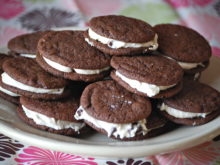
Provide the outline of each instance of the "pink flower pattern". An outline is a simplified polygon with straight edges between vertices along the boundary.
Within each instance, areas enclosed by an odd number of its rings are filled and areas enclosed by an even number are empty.
[[[43,149],[32,146],[29,147],[23,150],[23,153],[19,154],[17,158],[15,158],[15,161],[19,163],[19,165],[25,164],[38,165],[46,165],[44,164],[51,165],[73,165],[71,164],[78,165],[97,165],[97,163],[93,161],[95,159],[93,158],[84,158],[80,156],[73,155],[60,152],[59,152],[48,150]]]
[[[212,2],[214,1],[212,0],[165,0],[172,5],[172,6],[176,8],[183,7],[196,6],[200,6],[202,7],[207,5]]]
[[[211,145],[211,142],[207,142],[198,146],[188,149],[182,151],[176,152],[169,154],[160,155],[156,156],[156,158],[159,164],[168,165],[209,165],[210,163],[215,161],[220,155],[220,147],[218,144],[217,146]]]
[[[186,22],[187,26],[191,27],[196,30],[201,34],[209,41],[211,45],[215,47],[215,45],[216,45],[220,46],[220,38],[218,34],[220,34],[220,18],[218,17],[213,16],[206,14],[190,14],[182,21]],[[213,54],[216,55],[220,55],[219,51],[219,47],[217,48],[213,48]]]
[[[212,50],[213,54],[219,57],[220,57],[220,48],[218,47],[214,47],[216,46],[212,47]]]
[[[10,19],[16,16],[25,10],[25,7],[23,5],[21,0],[0,0],[0,18],[6,19]]]
[[[106,0],[94,0],[90,1],[86,0],[74,0],[74,1],[76,5],[83,14],[88,17],[92,17],[100,15],[106,15],[115,13],[115,12],[121,8],[122,4],[121,0],[110,0],[112,1]]]

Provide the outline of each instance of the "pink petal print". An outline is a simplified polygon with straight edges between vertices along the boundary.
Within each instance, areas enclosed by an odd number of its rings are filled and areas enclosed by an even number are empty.
[[[172,5],[172,6],[176,8],[181,7],[187,7],[189,4],[188,0],[165,0]]]
[[[78,10],[79,10],[74,1],[75,0],[70,1],[72,0],[62,0],[62,2],[61,2],[63,6],[67,9],[72,10],[74,12],[78,12]]]
[[[118,10],[119,10],[122,5],[122,4],[121,0],[110,0],[112,1],[106,0],[94,0],[90,1],[86,0],[73,0],[78,7],[85,16],[90,17],[101,15],[113,14],[114,13]]]
[[[0,47],[8,46],[7,45],[8,41],[12,38],[18,35],[20,35],[26,33],[26,31],[24,30],[18,29],[11,27],[0,27]]]
[[[215,148],[211,148],[211,151],[209,147],[211,143],[209,142],[207,143],[205,143],[198,146],[185,151],[184,154],[185,157],[193,163],[196,164],[201,165],[199,164],[204,165],[205,165],[214,160],[219,156],[220,156],[220,153],[216,152]]]
[[[23,12],[25,8],[22,3],[24,1],[18,0],[0,0],[0,18],[6,19],[10,19],[16,16],[22,12]]]
[[[213,146],[211,142],[206,142],[208,143],[205,143],[195,147],[181,151],[168,154],[161,155],[157,155],[156,157],[159,163],[159,164],[174,165],[187,165],[185,164],[194,165],[208,165],[216,160],[220,155],[219,150],[220,152],[220,148],[218,146],[214,145]]]
[[[176,8],[183,7],[195,6],[199,6],[203,7],[209,4],[215,0],[165,0],[172,5],[172,6]]]
[[[216,36],[216,40],[217,39],[220,37],[217,37],[216,34],[219,34],[220,30],[220,18],[215,17],[210,15],[204,14],[190,14],[184,21],[186,22],[189,27],[191,27],[196,30],[208,39],[212,39]],[[219,40],[220,42],[220,39]]]
[[[80,156],[73,155],[60,152],[59,152],[48,150],[43,149],[32,146],[29,147],[23,150],[23,153],[19,154],[17,158],[15,158],[15,161],[19,163],[20,165],[30,163],[28,164],[37,165],[46,165],[44,164],[51,165],[72,165],[70,164],[79,165],[97,165],[97,163],[93,161],[95,159],[93,158],[84,158]]]
[[[145,157],[146,160],[150,160],[153,164],[154,165],[159,165],[159,163],[155,156],[151,156],[153,155]]]
[[[212,50],[213,54],[219,57],[220,57],[220,48],[216,47],[212,47]]]
[[[192,28],[199,32],[202,35],[209,41],[212,46],[217,47],[212,50],[214,50],[213,54],[215,55],[215,53],[219,54],[218,48],[219,50],[220,46],[220,36],[219,38],[220,30],[220,18],[206,14],[190,14],[184,21],[186,22],[187,26]]]

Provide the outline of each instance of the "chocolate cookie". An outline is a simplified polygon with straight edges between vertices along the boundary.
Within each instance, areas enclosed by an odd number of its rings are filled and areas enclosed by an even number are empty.
[[[68,81],[54,76],[53,76],[45,71],[38,65],[34,59],[20,57],[18,58],[13,58],[8,60],[3,63],[3,68],[4,72],[1,76],[1,80],[0,85],[4,88],[20,95],[24,95],[24,96],[33,98],[52,99],[56,99],[65,97],[69,95],[70,94],[68,88],[67,89]]]
[[[159,45],[158,50],[159,51],[165,55],[166,57],[174,59],[184,70],[186,73],[190,74],[194,74],[202,71],[206,69],[209,63],[209,60],[211,56],[211,48],[209,44],[203,36],[202,36],[197,32],[189,28],[180,25],[166,24],[155,25],[154,29],[158,35],[159,36],[158,41]]]
[[[158,37],[151,26],[147,23],[136,19],[123,16],[109,15],[107,16],[101,16],[92,18],[89,22],[89,29],[85,33],[85,39],[90,45],[94,46],[103,52],[112,55],[129,55],[149,52],[157,49],[158,45],[157,40]]]
[[[141,134],[146,135],[146,128],[145,126],[146,122],[146,118],[150,115],[151,111],[151,105],[150,101],[146,98],[129,92],[120,86],[112,80],[107,80],[105,81],[101,81],[91,84],[85,88],[81,97],[80,102],[80,107],[77,111],[75,115],[75,119],[82,119],[93,128],[103,133],[108,135],[109,137],[113,137],[121,140],[125,139],[127,140],[135,138],[137,134]]]
[[[4,88],[0,85],[0,96],[4,99],[10,102],[17,104],[19,103],[19,95],[15,93]],[[2,66],[3,64],[6,60],[11,58],[12,57],[5,54],[0,53],[0,74],[4,73],[3,72]]]
[[[220,113],[220,93],[211,87],[207,85],[194,81],[185,80],[184,85],[182,91],[172,98],[164,99],[162,104],[159,105],[160,111],[165,117],[176,123],[187,125],[199,125],[204,124],[217,117]]]
[[[84,39],[83,35],[83,31],[59,31],[57,32],[51,32],[46,35],[39,41],[38,46],[39,55],[37,57],[37,61],[44,69],[52,74],[66,78],[66,79],[89,82],[90,81],[95,81],[103,78],[109,73],[110,67],[110,57],[104,54],[95,48],[88,45]]]
[[[72,97],[66,99],[62,99],[58,101],[57,100],[53,101],[48,101],[36,99],[33,99],[22,96],[21,98],[20,96],[20,105],[17,110],[19,115],[25,122],[34,127],[40,129],[54,133],[66,135],[73,135],[80,134],[83,129],[86,125],[81,121],[77,121],[73,116],[79,106],[79,99]]]
[[[175,62],[164,57],[155,55],[149,55],[147,56],[132,56],[128,57],[124,56],[122,57],[118,57],[114,56],[111,60],[111,65],[115,70],[111,72],[111,77],[121,85],[125,88],[131,92],[136,93],[140,95],[156,98],[163,98],[170,97],[174,95],[180,91],[182,87],[181,82],[183,74],[182,68]]]
[[[184,73],[184,74],[183,78],[189,80],[199,81],[200,78],[202,73],[200,72],[194,74],[190,74]]]
[[[44,31],[46,32],[35,32],[27,34],[20,35],[13,38],[8,42],[8,47],[10,50],[11,51],[10,54],[14,56],[20,56],[30,58],[36,58],[37,50],[37,44],[40,38],[48,32],[49,31]]]
[[[171,122],[170,122],[165,118],[159,114],[153,111],[149,117],[147,118],[146,119],[146,127],[148,130],[146,134],[145,135],[141,134],[131,140],[137,140],[145,139],[157,136],[170,131],[176,128],[177,126],[177,125]],[[123,139],[125,140],[129,140],[131,139]]]

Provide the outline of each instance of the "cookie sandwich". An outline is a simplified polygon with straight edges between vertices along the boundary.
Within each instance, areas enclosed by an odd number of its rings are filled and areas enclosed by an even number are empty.
[[[35,99],[29,98],[22,96],[20,99],[20,105],[17,109],[18,114],[20,118],[28,124],[36,128],[50,132],[69,136],[76,135],[82,133],[85,127],[85,123],[81,121],[74,119],[73,115],[79,106],[79,99],[78,99],[74,97],[70,97],[65,99],[50,101]]]
[[[116,139],[123,140],[138,140],[143,139],[149,136],[148,133],[152,131],[156,130],[164,126],[165,124],[163,120],[160,120],[157,124],[148,122],[148,118],[151,113],[151,104],[148,98],[137,95],[129,92],[112,80],[108,80],[104,81],[101,81],[91,84],[85,88],[81,97],[80,102],[80,108],[76,111],[75,116],[76,119],[82,120],[94,129],[101,133],[105,134],[109,137]],[[156,133],[159,134],[159,132]]]
[[[125,88],[131,92],[144,96],[155,98],[163,98],[170,97],[176,94],[181,90],[182,86],[182,81],[183,71],[181,67],[175,62],[162,56],[154,55],[149,55],[147,56],[124,56],[120,57],[114,56],[111,60],[111,66],[115,69],[111,73],[111,77],[118,83]]]
[[[157,40],[158,36],[153,29],[149,24],[140,20],[123,16],[111,15],[101,16],[92,18],[89,22],[89,29],[85,33],[85,40],[91,45],[95,47],[103,52],[107,54],[114,55],[129,55],[143,53],[156,50],[158,46]]]
[[[192,29],[180,25],[166,24],[159,24],[154,27],[154,29],[158,35],[159,36],[158,41],[159,44],[158,51],[168,58],[175,60],[184,70],[185,74],[195,75],[193,76],[196,80],[200,75],[202,71],[206,69],[209,63],[209,60],[211,56],[211,48],[209,44],[205,38],[197,32]]]
[[[168,119],[175,123],[186,125],[192,125],[192,126],[204,124],[208,122],[217,117],[220,113],[220,94],[218,91],[211,87],[207,85],[194,81],[186,81],[185,79],[183,88],[180,93],[179,93],[175,96],[171,98],[165,99],[158,105],[160,113],[166,117]]]
[[[0,96],[6,100],[15,104],[18,104],[19,102],[19,97],[20,95],[13,92],[4,88],[0,85]],[[5,54],[0,53],[0,74],[2,74],[4,72],[2,68],[3,63],[8,59],[12,59],[10,58],[12,57]]]
[[[51,32],[46,35],[42,38],[40,40],[38,44],[38,49],[39,53],[37,57],[37,61],[42,68],[54,75],[66,78],[67,79],[78,81],[82,81],[89,82],[99,80],[107,76],[110,70],[110,58],[108,55],[104,54],[95,48],[87,44],[87,43],[84,39],[83,35],[83,31],[58,31],[56,32]]]
[[[46,32],[35,32],[27,34],[20,35],[13,38],[8,42],[8,47],[10,51],[10,55],[17,56],[19,56],[29,58],[36,58],[37,50],[37,44],[39,39],[49,31],[44,31]]]
[[[13,58],[8,60],[3,63],[3,68],[4,72],[1,75],[1,79],[0,83],[2,87],[15,93],[19,95],[22,95],[27,97],[43,99],[56,99],[65,97],[69,95],[70,93],[67,87],[68,83],[68,81],[61,78],[56,77],[50,74],[45,71],[38,65],[34,59],[33,59],[21,57],[17,58]]]

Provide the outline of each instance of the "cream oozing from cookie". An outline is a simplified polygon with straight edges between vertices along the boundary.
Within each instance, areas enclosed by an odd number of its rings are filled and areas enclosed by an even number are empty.
[[[199,66],[205,67],[206,66],[202,63],[191,63],[181,62],[177,61],[177,62],[182,68],[187,70],[195,68]]]
[[[36,124],[46,126],[52,128],[56,130],[66,129],[70,128],[77,132],[82,128],[86,125],[85,124],[80,122],[73,122],[62,120],[58,120],[54,118],[48,117],[45,115],[38,113],[27,108],[23,105],[22,104],[22,108],[26,116],[34,121]]]
[[[36,55],[34,54],[20,54],[21,57],[32,58],[36,58]]]
[[[158,41],[158,36],[156,33],[153,40],[147,42],[141,43],[133,43],[125,42],[109,38],[107,38],[98,34],[95,32],[90,28],[88,30],[88,34],[91,39],[96,40],[102,43],[103,44],[109,45],[107,46],[113,49],[126,48],[138,48],[145,47],[149,49],[150,50],[156,50],[158,48],[158,44],[157,39]],[[88,42],[86,39],[85,40]]]
[[[6,89],[1,86],[0,87],[0,91],[4,93],[13,97],[19,97],[20,95],[10,91]]]
[[[200,77],[201,73],[196,73],[194,76],[194,80],[198,80]]]
[[[120,73],[120,72],[117,71],[115,72],[116,76],[117,76],[122,80],[127,83],[130,87],[134,88],[138,91],[146,94],[150,97],[152,97],[158,94],[162,90],[166,90],[175,86],[177,84],[175,84],[168,86],[159,86],[152,84],[151,84],[144,82],[140,82],[140,81],[128,78]]]
[[[94,46],[93,42],[92,42],[87,38],[85,38],[85,40],[90,46]]]
[[[38,88],[27,85],[17,81],[11,77],[5,72],[3,74],[2,72],[1,78],[2,76],[2,81],[3,83],[16,88],[27,91],[35,93],[48,94],[62,94],[64,90],[64,88],[50,89]]]
[[[195,63],[181,62],[174,59],[170,57],[166,56],[163,57],[165,57],[172,60],[176,61],[183,69],[187,70],[195,68],[199,66],[205,67],[205,65],[204,64],[200,62],[201,63]]]
[[[98,120],[94,118],[87,113],[82,106],[80,106],[74,115],[75,119],[80,120],[85,120],[91,123],[97,127],[98,128],[104,129],[107,133],[109,137],[112,136],[117,137],[115,138],[120,137],[121,139],[126,138],[130,138],[134,137],[139,129],[140,129],[142,134],[144,135],[148,133],[149,131],[146,126],[146,124],[147,120],[145,119],[140,120],[135,123],[130,123],[122,124],[105,122],[105,121]]]
[[[164,103],[161,103],[163,104],[159,106],[159,107],[161,111],[165,111],[170,115],[175,117],[176,118],[189,118],[200,117],[204,118],[210,113],[198,113],[190,112],[186,112],[170,107]]]
[[[45,58],[43,55],[43,58],[47,64],[54,68],[54,69],[58,70],[62,72],[66,72],[69,73],[74,71],[79,74],[89,75],[98,74],[102,72],[106,71],[110,69],[110,67],[106,67],[101,69],[79,69],[73,68],[73,69],[71,68],[60,64],[48,59],[49,58]]]

